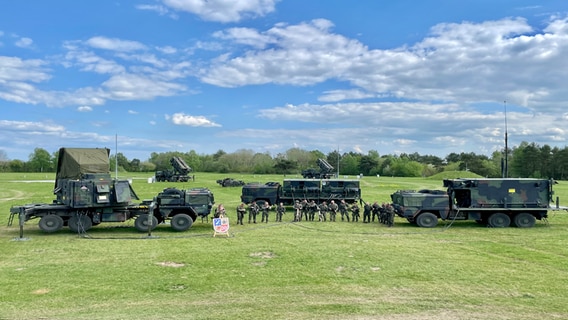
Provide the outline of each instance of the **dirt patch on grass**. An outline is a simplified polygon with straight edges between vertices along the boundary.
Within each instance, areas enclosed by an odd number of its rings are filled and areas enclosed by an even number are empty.
[[[51,291],[47,288],[42,288],[32,291],[32,294],[41,295],[49,293]]]
[[[7,198],[0,198],[0,201],[5,201],[20,200],[25,198],[26,194],[23,191],[15,190],[10,191],[14,193],[14,194]]]
[[[268,251],[264,251],[266,252],[254,252],[249,254],[249,257],[258,259],[262,259],[260,261],[256,261],[252,263],[253,266],[262,267],[266,266],[268,264],[267,263],[266,259],[270,259],[275,258],[277,257],[275,253]]]
[[[157,262],[156,264],[160,266],[166,267],[170,267],[177,268],[184,267],[185,265],[184,263],[180,263],[169,261],[165,261],[167,262]]]
[[[250,253],[249,256],[254,258],[269,259],[277,257],[275,253],[271,252],[267,251],[268,252],[258,252]]]

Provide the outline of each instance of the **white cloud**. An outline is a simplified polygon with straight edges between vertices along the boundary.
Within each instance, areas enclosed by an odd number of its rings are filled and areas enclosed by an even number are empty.
[[[343,36],[329,33],[332,23],[326,20],[320,19],[297,25],[288,25],[280,24],[254,37],[245,37],[247,43],[254,42],[256,47],[263,47],[267,43],[274,43],[265,50],[247,51],[244,55],[233,58],[225,58],[214,61],[211,67],[202,77],[202,81],[219,86],[232,87],[254,84],[276,83],[280,84],[307,85],[315,84],[337,77],[346,72],[358,61],[360,56],[368,51],[366,47],[358,41],[349,39]],[[235,42],[243,42],[243,37],[230,31],[223,33],[223,38],[231,39]],[[249,29],[248,34],[255,34]]]
[[[26,131],[31,132],[35,134],[42,132],[62,132],[66,129],[63,126],[51,123],[52,122],[42,122],[20,121],[0,120],[0,129],[9,129],[15,131]]]
[[[178,84],[158,79],[150,75],[134,74],[119,74],[111,77],[101,85],[106,91],[105,96],[106,98],[116,100],[148,100],[160,96],[171,96],[186,90],[185,86]]]
[[[31,38],[23,37],[19,39],[15,42],[15,44],[16,46],[22,48],[28,48],[32,47],[33,43],[33,41]]]
[[[161,53],[168,54],[173,54],[177,53],[177,49],[171,46],[166,46],[162,47],[156,47],[156,50],[160,51]]]
[[[345,100],[356,100],[370,98],[375,97],[378,95],[365,92],[361,90],[355,89],[350,90],[335,90],[325,91],[318,99],[319,101],[326,102],[333,102]]]
[[[173,9],[187,12],[195,14],[205,20],[221,22],[225,23],[230,22],[237,22],[245,18],[263,16],[274,11],[277,0],[162,0],[164,5]]]
[[[140,4],[142,5],[136,5],[135,8],[141,10],[153,11],[159,14],[160,15],[165,15],[169,13],[169,10],[165,7],[161,5],[146,5]]]
[[[93,110],[92,107],[84,105],[85,106],[80,106],[76,109],[80,112],[91,112]]]
[[[195,127],[218,127],[222,126],[202,116],[195,116],[189,115],[182,113],[176,113],[172,115],[165,115],[166,120],[170,121],[176,125],[181,125]]]
[[[115,51],[128,52],[132,51],[143,50],[147,47],[141,43],[136,41],[124,40],[121,39],[104,37],[100,36],[96,36],[91,38],[86,41],[86,44],[94,48]]]
[[[381,50],[368,48],[358,41],[331,32],[332,23],[322,19],[294,25],[278,24],[265,31],[250,29],[230,29],[217,33],[217,37],[234,45],[245,45],[244,49],[222,54],[202,74],[201,81],[219,86],[232,87],[272,83],[276,84],[313,85],[330,80],[347,82],[357,90],[371,94],[414,100],[476,102],[505,100],[534,109],[562,107],[559,102],[568,100],[568,93],[564,88],[568,51],[568,18],[553,18],[542,31],[535,30],[522,18],[509,18],[500,20],[477,23],[445,23],[434,26],[428,37],[411,46]],[[343,98],[337,95],[323,94],[324,102]]]
[[[130,114],[135,115],[139,113],[140,112],[138,112],[134,110],[128,110],[128,114]]]
[[[260,33],[256,30],[251,28],[238,27],[240,28],[233,28],[227,29],[223,31],[218,31],[212,34],[214,37],[227,40],[231,40],[238,44],[248,45],[257,48],[261,49],[267,46],[268,44],[276,42],[276,39],[269,35]]]

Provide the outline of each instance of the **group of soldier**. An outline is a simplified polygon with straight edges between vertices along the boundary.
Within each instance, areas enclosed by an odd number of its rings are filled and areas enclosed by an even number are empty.
[[[330,222],[335,222],[338,212],[341,217],[341,221],[354,222],[359,222],[361,208],[355,202],[351,206],[343,200],[336,203],[333,199],[328,203],[325,201],[319,204],[313,200],[309,201],[305,200],[296,200],[293,206],[294,212],[293,222],[308,221],[318,221],[323,222],[328,221],[328,215]],[[369,223],[377,221],[390,227],[394,225],[394,217],[395,213],[391,204],[383,203],[380,206],[376,200],[373,204],[363,201],[363,223]],[[247,205],[243,203],[237,206],[237,224],[243,224],[244,218],[248,210],[248,223],[257,223],[257,214],[261,213],[261,223],[268,223],[269,213],[272,207],[269,203],[265,201],[260,205],[254,201]],[[275,222],[282,222],[282,217],[286,212],[286,208],[282,202],[275,206],[276,216]]]

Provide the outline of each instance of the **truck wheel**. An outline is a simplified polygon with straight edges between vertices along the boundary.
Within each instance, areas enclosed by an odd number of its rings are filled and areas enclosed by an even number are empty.
[[[536,222],[536,219],[532,214],[528,213],[519,213],[514,217],[513,221],[513,225],[519,228],[530,228],[534,226]]]
[[[192,227],[193,221],[193,220],[189,215],[185,214],[175,214],[177,215],[173,216],[170,223],[173,230],[178,231],[183,231],[187,230]]]
[[[74,215],[69,219],[68,224],[68,226],[71,231],[75,233],[84,232],[88,230],[92,227],[92,221],[88,216],[84,215]]]
[[[43,231],[49,233],[57,232],[58,231],[63,227],[64,223],[63,219],[60,216],[51,214],[42,217],[39,222],[39,228]]]
[[[134,223],[136,229],[141,232],[145,232],[148,231],[148,214],[140,214],[136,219]],[[152,215],[151,220],[152,218],[152,223],[151,230],[153,230],[157,227],[158,222],[156,217]]]
[[[489,218],[488,221],[489,226],[496,228],[502,228],[507,227],[510,225],[511,221],[510,217],[503,213],[498,213],[500,212],[492,214]]]
[[[416,219],[416,223],[419,227],[430,228],[436,227],[438,223],[438,219],[437,216],[432,213],[428,212],[424,212],[419,215]]]

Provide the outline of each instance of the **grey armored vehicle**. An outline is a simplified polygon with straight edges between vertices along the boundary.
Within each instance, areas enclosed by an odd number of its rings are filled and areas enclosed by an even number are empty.
[[[480,223],[493,227],[507,227],[512,224],[517,227],[524,228],[534,227],[536,220],[546,219],[552,201],[554,181],[541,179],[508,179],[449,179],[442,182],[447,191],[435,190],[427,190],[413,191],[403,190],[395,192],[391,196],[393,206],[397,215],[421,227],[434,228],[438,223],[438,219],[447,220],[475,220]]]
[[[173,230],[184,231],[191,227],[197,217],[209,215],[214,201],[214,196],[208,189],[198,188],[185,191],[172,188],[165,189],[151,200],[146,200],[139,203],[132,202],[139,199],[128,181],[124,180],[112,179],[109,170],[109,149],[89,148],[60,148],[54,191],[56,198],[52,203],[29,204],[11,207],[9,225],[17,215],[22,226],[24,222],[33,219],[39,218],[39,229],[49,233],[59,231],[65,226],[75,232],[81,232],[89,230],[93,225],[97,225],[103,222],[123,222],[130,219],[135,219],[135,227],[140,231],[147,231],[149,224],[152,229],[159,223],[169,219]]]

